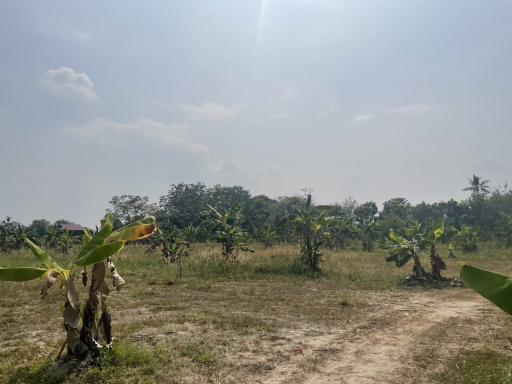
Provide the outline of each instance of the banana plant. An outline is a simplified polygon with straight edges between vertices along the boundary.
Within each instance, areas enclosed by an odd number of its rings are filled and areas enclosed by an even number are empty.
[[[512,300],[509,299],[512,297],[512,278],[504,275],[482,269],[466,264],[461,267],[461,277],[466,286],[474,290],[481,295],[507,313],[512,315]]]
[[[430,252],[431,270],[432,276],[434,280],[442,280],[441,271],[446,269],[446,265],[440,256],[437,250],[437,246],[438,242],[443,236],[445,231],[445,226],[443,221],[440,226],[428,228],[424,236],[426,244],[430,247]]]
[[[154,254],[159,247],[161,252],[163,261],[166,264],[172,264],[176,263],[176,275],[175,280],[176,282],[181,279],[182,273],[182,257],[186,256],[191,245],[190,238],[191,240],[190,228],[190,226],[181,231],[181,232],[174,228],[165,231],[157,227],[156,233],[152,238],[149,246],[145,253],[148,254]],[[197,227],[191,227],[195,229]]]
[[[207,203],[208,211],[204,212],[204,214],[209,217],[207,222],[214,237],[222,246],[222,253],[225,258],[229,258],[233,256],[234,252],[239,250],[247,252],[254,252],[247,244],[250,236],[242,229],[240,224],[242,219],[240,207],[233,207],[223,214]]]
[[[342,216],[336,216],[329,225],[328,230],[329,235],[326,240],[326,247],[331,250],[336,250],[345,248],[346,239],[354,234],[356,230],[355,229],[353,221],[350,217]]]
[[[66,339],[59,354],[59,358],[66,344],[68,355],[81,361],[87,359],[96,361],[99,356],[99,349],[103,346],[112,346],[112,339],[111,316],[106,303],[106,299],[110,291],[105,281],[106,268],[110,270],[114,287],[119,291],[125,282],[118,272],[111,258],[122,251],[127,241],[146,239],[153,234],[156,229],[154,217],[147,217],[114,231],[112,224],[112,215],[108,214],[101,222],[101,228],[92,236],[88,231],[84,232],[82,248],[71,264],[66,267],[61,266],[41,248],[35,244],[29,238],[25,238],[26,244],[38,261],[38,265],[34,267],[0,268],[0,280],[19,282],[43,278],[44,282],[41,291],[41,297],[46,297],[50,288],[57,284],[66,291],[63,316],[66,333]],[[82,283],[86,286],[88,279],[87,267],[92,265],[92,273],[88,298],[82,310],[80,300],[74,284],[77,273],[81,269]]]
[[[264,245],[265,248],[271,248],[278,238],[278,235],[275,229],[269,224],[267,224],[261,231],[259,236]]]
[[[455,252],[454,254],[455,249],[454,245],[451,243],[449,243],[448,246],[449,258],[456,258]]]
[[[388,242],[386,245],[389,255],[386,259],[386,261],[395,263],[397,267],[403,267],[412,258],[414,262],[413,271],[413,277],[424,280],[427,279],[427,274],[421,263],[420,258],[421,246],[422,248],[421,240],[414,236],[409,239],[399,235],[391,229],[388,238]]]
[[[287,220],[293,224],[298,235],[302,237],[301,254],[302,262],[307,272],[311,273],[320,272],[321,255],[320,248],[329,235],[328,228],[335,218],[331,216],[328,216],[326,212],[316,212],[313,208],[311,194],[308,194],[304,208],[299,209],[298,213],[288,217]]]
[[[463,225],[460,230],[456,230],[456,232],[453,239],[458,249],[460,249],[464,252],[473,252],[477,250],[477,244],[478,238],[477,233],[471,226]]]
[[[374,248],[374,243],[373,245],[375,233],[377,226],[377,218],[372,218],[364,221],[357,221],[354,227],[354,233],[358,236],[362,243],[362,250],[365,252],[372,252]]]

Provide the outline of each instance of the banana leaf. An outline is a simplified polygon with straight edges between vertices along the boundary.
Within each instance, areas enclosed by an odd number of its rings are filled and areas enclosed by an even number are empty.
[[[465,284],[506,312],[512,315],[512,278],[507,276],[485,270],[465,264],[461,268],[461,277]]]
[[[16,268],[0,268],[0,281],[17,281],[17,282],[34,280],[44,275],[47,271],[47,269],[28,267],[20,267]]]

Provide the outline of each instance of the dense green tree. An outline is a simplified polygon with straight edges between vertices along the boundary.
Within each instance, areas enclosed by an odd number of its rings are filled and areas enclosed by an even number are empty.
[[[156,209],[155,205],[149,203],[149,199],[147,196],[129,195],[124,194],[119,196],[113,196],[109,203],[112,207],[107,209],[107,213],[112,213],[114,222],[114,228],[122,226],[134,221],[139,220],[148,215],[154,215]]]
[[[206,208],[207,188],[205,184],[199,182],[194,184],[188,184],[182,183],[171,185],[170,189],[164,196],[160,197],[158,214],[157,219],[161,225],[168,227],[175,226],[182,229],[189,225],[198,226],[202,223],[202,218],[201,214]]]
[[[240,186],[229,186],[215,185],[207,189],[206,194],[206,203],[221,211],[228,211],[232,207],[237,206],[241,208],[243,213],[245,214],[245,208],[249,202],[251,196],[249,191]]]
[[[43,219],[36,219],[38,220],[33,220],[31,224],[26,228],[26,235],[40,245],[44,244],[47,240],[50,235],[52,227],[51,223],[47,220]]]
[[[414,222],[413,215],[412,216],[413,210],[411,204],[404,198],[393,198],[383,203],[383,208],[379,216],[379,227],[383,234],[388,233],[392,229],[396,232],[403,235],[404,233],[404,229],[411,226]]]
[[[10,251],[14,249],[20,249],[23,245],[23,237],[24,227],[20,222],[13,221],[11,217],[6,217],[6,219],[0,222],[0,251]]]

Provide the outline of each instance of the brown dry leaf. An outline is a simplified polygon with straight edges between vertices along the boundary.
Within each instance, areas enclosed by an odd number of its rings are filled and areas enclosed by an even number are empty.
[[[48,290],[54,285],[57,280],[58,276],[59,278],[59,273],[55,271],[52,271],[47,277],[43,283],[40,293],[42,298],[45,298],[48,294]]]
[[[112,274],[113,281],[113,285],[117,290],[118,291],[126,284],[125,281],[120,275],[111,259],[109,258],[107,262],[107,264]]]
[[[79,300],[78,294],[76,290],[74,285],[74,281],[75,275],[73,274],[67,279],[66,284],[66,291],[67,299],[68,301],[75,310],[79,310],[80,303]]]
[[[92,274],[92,278],[93,290],[97,290],[101,287],[100,286],[104,280],[105,276],[105,266],[104,262],[102,262],[94,264]]]

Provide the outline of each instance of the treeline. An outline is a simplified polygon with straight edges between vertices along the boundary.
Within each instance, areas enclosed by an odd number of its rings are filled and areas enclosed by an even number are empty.
[[[494,240],[505,246],[512,245],[512,191],[505,186],[490,191],[486,182],[475,176],[466,189],[471,193],[466,200],[458,201],[453,199],[444,202],[411,204],[405,197],[394,198],[384,202],[381,211],[375,202],[358,202],[353,199],[347,199],[338,204],[314,205],[314,210],[325,213],[338,219],[332,222],[326,244],[332,247],[342,247],[347,240],[354,239],[360,240],[364,249],[371,251],[374,244],[385,240],[391,229],[400,234],[404,234],[407,228],[420,224],[426,227],[444,221],[446,232],[443,241],[463,242],[476,237],[483,241]],[[284,219],[299,211],[305,204],[306,194],[273,198],[263,195],[252,196],[249,191],[240,186],[227,186],[217,185],[209,187],[202,183],[188,184],[181,183],[172,185],[165,195],[161,196],[158,203],[150,203],[147,197],[128,195],[116,196],[112,198],[108,211],[113,213],[117,226],[125,224],[149,214],[155,215],[161,228],[182,230],[190,226],[198,227],[198,241],[205,241],[208,237],[208,230],[200,231],[208,204],[222,212],[226,212],[236,206],[240,207],[242,216],[241,225],[254,241],[268,242],[270,237],[276,242],[289,243],[297,240],[293,226]]]
[[[452,242],[460,248],[475,249],[477,240],[495,241],[504,246],[512,246],[512,190],[505,186],[490,190],[487,179],[482,181],[477,175],[472,177],[467,188],[469,195],[467,199],[462,201],[451,200],[442,202],[411,204],[406,198],[398,197],[384,202],[381,211],[374,201],[360,202],[349,198],[340,203],[325,205],[313,205],[313,211],[335,217],[330,223],[324,245],[330,248],[343,248],[348,240],[359,240],[364,250],[371,251],[376,244],[383,243],[391,230],[403,235],[407,229],[419,224],[427,227],[443,221],[446,229],[442,242]],[[160,228],[165,231],[195,228],[195,241],[205,241],[211,239],[211,230],[204,225],[206,219],[205,215],[210,205],[223,214],[236,206],[240,211],[240,227],[255,241],[267,244],[278,243],[295,243],[298,239],[294,226],[286,219],[300,211],[306,203],[306,194],[273,198],[263,195],[252,196],[248,190],[240,186],[207,185],[199,183],[182,183],[171,185],[167,193],[160,197],[157,203],[151,203],[147,197],[134,195],[123,195],[111,197],[107,211],[113,214],[115,228],[149,215],[155,216]],[[27,228],[9,218],[0,223],[0,249],[7,250],[21,246],[23,236],[27,235],[41,244],[53,243],[55,247],[59,247],[59,225],[68,221],[62,220],[52,224],[45,220],[34,220]],[[63,239],[60,246],[67,247],[67,239]]]

